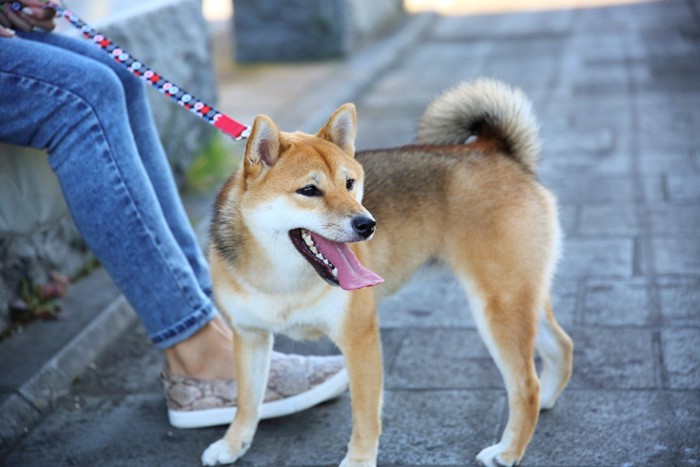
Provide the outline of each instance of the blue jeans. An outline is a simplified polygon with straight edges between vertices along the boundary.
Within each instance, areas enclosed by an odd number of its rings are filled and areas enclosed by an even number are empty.
[[[0,141],[48,150],[50,164],[58,179],[73,219],[85,241],[127,298],[158,348],[166,348],[189,337],[217,314],[211,299],[211,285],[207,263],[199,248],[183,207],[151,115],[144,84],[97,47],[86,40],[36,32],[12,39],[0,38]]]

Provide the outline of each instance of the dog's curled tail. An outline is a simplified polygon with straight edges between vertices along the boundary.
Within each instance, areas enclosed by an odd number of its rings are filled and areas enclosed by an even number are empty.
[[[461,144],[481,139],[495,139],[499,141],[504,151],[520,162],[531,172],[535,171],[540,151],[539,126],[533,111],[531,102],[522,91],[500,81],[486,78],[481,78],[468,83],[462,83],[446,91],[429,105],[421,119],[418,131],[418,143],[423,144],[442,145]]]

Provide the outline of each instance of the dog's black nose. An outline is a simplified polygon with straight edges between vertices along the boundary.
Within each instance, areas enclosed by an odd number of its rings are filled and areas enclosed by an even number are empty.
[[[376,223],[373,219],[366,216],[357,216],[352,221],[352,225],[354,229],[359,235],[365,239],[369,237],[374,233],[375,229]]]

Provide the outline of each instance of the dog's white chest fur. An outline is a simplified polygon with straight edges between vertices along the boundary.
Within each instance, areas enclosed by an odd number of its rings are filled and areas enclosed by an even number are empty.
[[[224,310],[230,310],[229,317],[237,329],[260,329],[283,334],[298,339],[319,337],[321,333],[333,338],[337,336],[344,319],[350,297],[350,293],[339,288],[330,288],[321,282],[317,288],[299,293],[271,295],[248,289],[245,294],[239,294],[226,287],[219,290],[217,296]]]

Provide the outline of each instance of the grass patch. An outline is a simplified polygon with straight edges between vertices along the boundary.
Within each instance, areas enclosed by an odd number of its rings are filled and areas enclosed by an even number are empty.
[[[188,193],[199,194],[208,193],[218,189],[229,176],[234,172],[241,160],[245,147],[245,141],[235,141],[228,137],[216,133],[204,148],[197,156],[185,174],[184,190]]]

